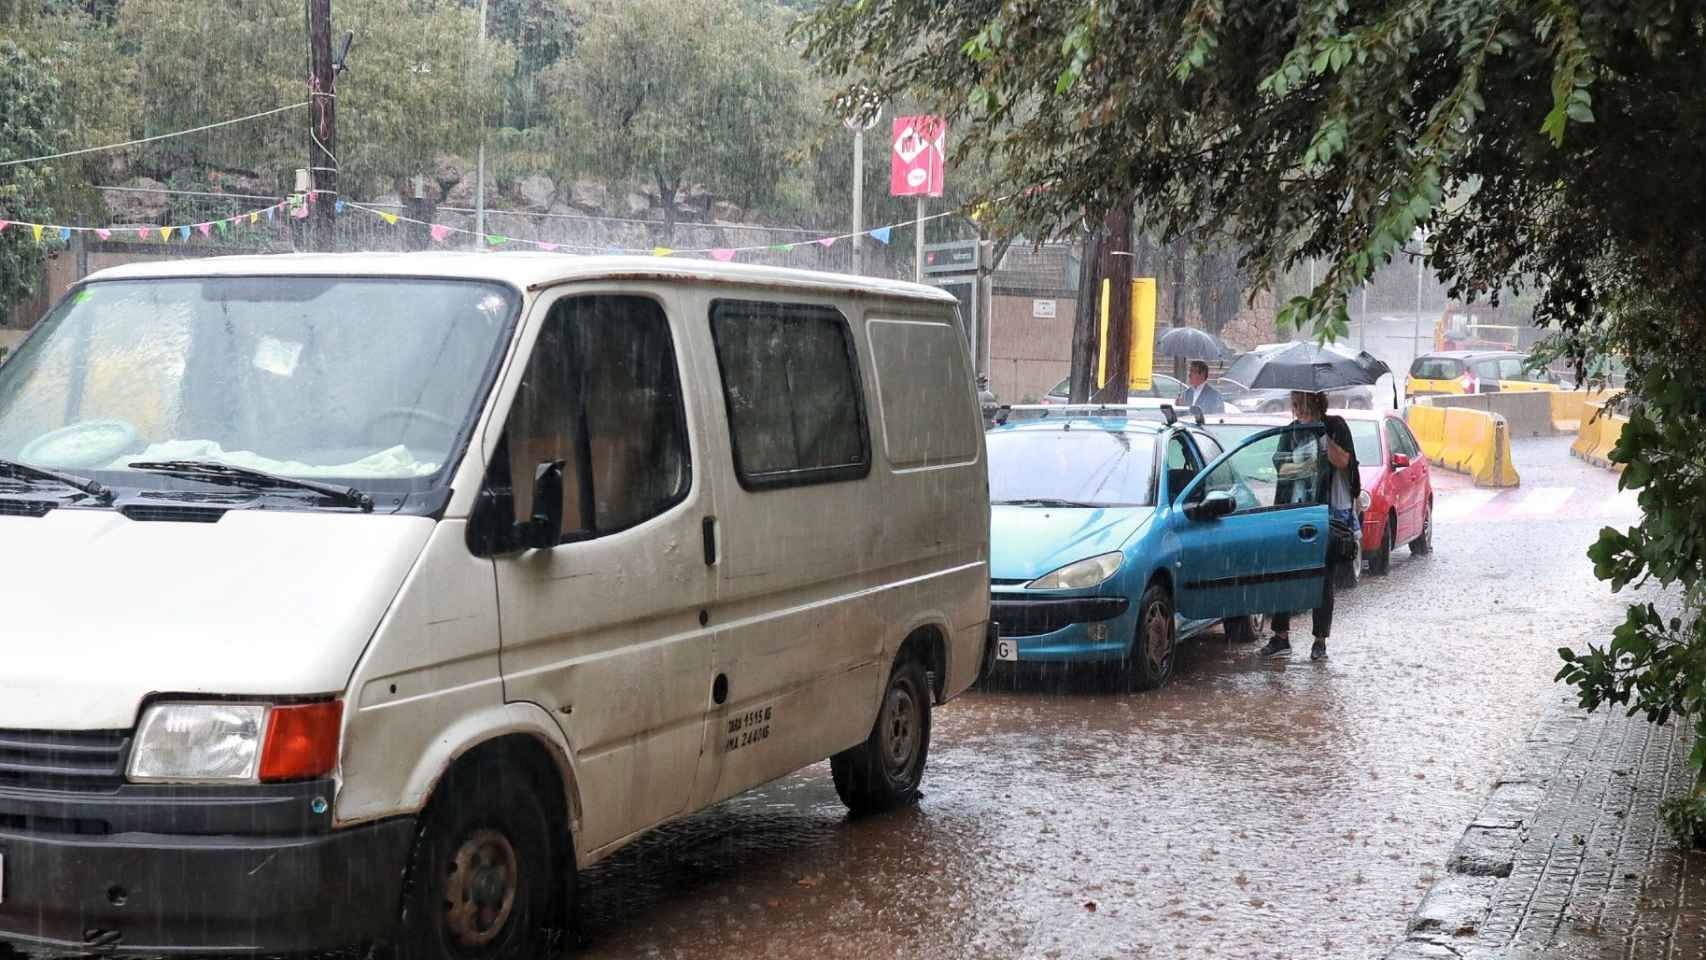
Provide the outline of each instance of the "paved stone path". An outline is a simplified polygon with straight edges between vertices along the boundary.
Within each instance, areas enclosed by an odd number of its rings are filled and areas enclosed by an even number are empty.
[[[1667,831],[1658,812],[1663,799],[1687,794],[1691,783],[1687,762],[1693,736],[1674,721],[1659,728],[1616,711],[1587,714],[1576,706],[1573,693],[1560,687],[1551,692],[1546,712],[1495,787],[1481,814],[1467,829],[1448,862],[1446,874],[1426,896],[1411,923],[1407,939],[1390,953],[1389,960],[1432,958],[1568,958],[1572,960],[1706,958],[1706,851],[1685,850]]]

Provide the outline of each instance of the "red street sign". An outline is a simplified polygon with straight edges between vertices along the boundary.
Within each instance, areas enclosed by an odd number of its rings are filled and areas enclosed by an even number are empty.
[[[892,124],[891,153],[891,195],[941,197],[943,193],[945,153],[945,125],[939,118],[921,115],[894,117]]]

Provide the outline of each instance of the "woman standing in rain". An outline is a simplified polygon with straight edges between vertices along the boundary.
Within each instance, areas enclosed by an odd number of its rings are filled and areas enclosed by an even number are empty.
[[[1361,529],[1354,510],[1360,493],[1360,477],[1350,430],[1343,418],[1327,415],[1327,399],[1325,393],[1293,391],[1290,396],[1294,425],[1324,425],[1325,436],[1295,449],[1280,449],[1285,460],[1277,465],[1280,481],[1277,500],[1284,502],[1325,498],[1334,527],[1351,530],[1353,536]],[[1329,533],[1321,602],[1314,608],[1311,660],[1327,660],[1327,640],[1330,634],[1335,602],[1333,585],[1340,564],[1350,562],[1341,557],[1338,538]],[[1291,651],[1289,631],[1292,613],[1288,611],[1272,614],[1272,636],[1259,655],[1269,658],[1289,656]]]

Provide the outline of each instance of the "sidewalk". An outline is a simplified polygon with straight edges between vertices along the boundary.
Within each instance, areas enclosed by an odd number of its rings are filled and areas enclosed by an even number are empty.
[[[1571,692],[1559,686],[1550,694],[1545,713],[1497,784],[1478,818],[1467,828],[1447,863],[1447,873],[1427,894],[1410,924],[1407,939],[1390,952],[1388,960],[1435,958],[1546,958],[1647,960],[1706,957],[1706,851],[1684,850],[1666,830],[1657,810],[1664,799],[1686,794],[1691,781],[1686,760],[1694,738],[1674,721],[1660,728],[1616,710],[1584,713]]]

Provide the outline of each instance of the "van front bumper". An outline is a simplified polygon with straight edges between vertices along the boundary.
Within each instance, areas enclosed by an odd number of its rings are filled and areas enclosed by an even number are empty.
[[[133,831],[91,835],[30,827],[38,819],[5,815],[9,791],[0,791],[0,856],[3,860],[0,895],[0,941],[47,953],[160,955],[294,953],[386,940],[399,918],[403,877],[416,831],[413,818],[401,818],[352,828],[295,830],[284,834],[196,834]],[[172,807],[191,819],[205,818],[205,806],[246,807],[227,793],[210,796],[207,804],[187,804],[184,788],[169,792]],[[154,808],[142,815],[148,826],[169,829],[178,817]],[[248,828],[271,826],[266,815],[249,820]],[[60,815],[59,826],[79,822]],[[121,812],[108,801],[109,814]]]

